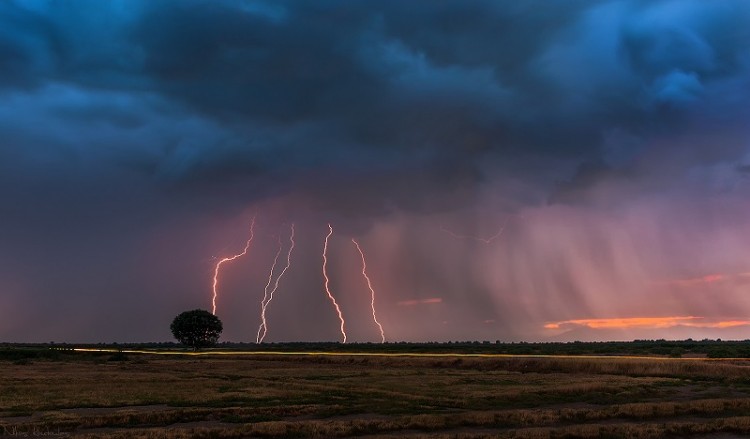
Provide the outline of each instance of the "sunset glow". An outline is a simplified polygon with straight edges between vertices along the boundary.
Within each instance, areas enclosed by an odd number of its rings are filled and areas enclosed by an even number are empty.
[[[566,326],[583,326],[594,329],[613,328],[633,328],[638,327],[642,328],[659,329],[668,328],[676,326],[683,326],[697,328],[726,328],[740,326],[750,325],[750,320],[707,321],[703,317],[687,316],[678,316],[674,317],[647,317],[613,318],[585,319],[571,320],[549,323],[544,325],[545,329],[559,329]]]

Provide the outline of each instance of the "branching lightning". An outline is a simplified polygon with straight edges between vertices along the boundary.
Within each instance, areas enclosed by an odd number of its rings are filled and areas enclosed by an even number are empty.
[[[329,239],[333,232],[332,226],[328,223],[329,232],[325,238],[323,252],[323,259],[322,272],[324,279],[325,290],[337,313],[340,321],[340,329],[343,339],[342,343],[346,343],[347,337],[345,330],[345,322],[340,308],[330,290],[329,285],[330,280],[327,274],[327,252]]]
[[[281,237],[279,234],[278,241],[278,249],[274,258],[269,274],[267,283],[264,288],[264,296],[261,302],[261,322],[256,340],[256,343],[260,343],[261,335],[261,331],[266,325],[265,316],[265,312],[266,304],[268,300],[269,296],[269,290],[270,286],[273,281],[273,277],[276,266],[281,253],[283,244],[282,243]]]
[[[375,292],[372,286],[371,281],[366,271],[367,267],[364,254],[360,246],[356,240],[352,237],[352,241],[360,254],[362,262],[362,274],[366,281],[368,287],[371,293],[371,302],[372,316],[374,321],[378,327],[380,332],[381,338],[381,342],[384,343],[385,339],[384,331],[382,326],[378,320],[376,315],[375,304]]]
[[[233,261],[247,254],[249,248],[254,236],[255,217],[253,217],[250,226],[250,235],[242,252],[233,256],[220,259],[215,266],[212,289],[213,293],[212,302],[212,314],[216,315],[216,302],[218,294],[218,283],[219,273],[222,265],[227,262]]]
[[[287,261],[286,265],[279,274],[276,279],[273,287],[269,293],[268,288],[269,288],[275,267],[282,249],[281,239],[279,237],[279,248],[269,275],[269,280],[264,292],[264,298],[261,304],[262,308],[261,313],[261,319],[262,321],[259,327],[256,342],[258,343],[262,343],[267,333],[268,327],[267,329],[266,311],[268,306],[273,299],[274,293],[278,290],[280,281],[291,265],[291,256],[295,246],[294,236],[295,232],[294,224],[292,224],[289,238],[290,246],[287,255]]]

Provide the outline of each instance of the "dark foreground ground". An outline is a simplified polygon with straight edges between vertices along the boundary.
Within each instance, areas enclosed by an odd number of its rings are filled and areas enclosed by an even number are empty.
[[[0,359],[0,436],[4,437],[219,438],[343,437],[454,438],[500,437],[514,438],[641,438],[686,437],[725,439],[750,436],[750,360],[649,358],[528,358],[304,356],[176,356],[77,352],[45,358]]]

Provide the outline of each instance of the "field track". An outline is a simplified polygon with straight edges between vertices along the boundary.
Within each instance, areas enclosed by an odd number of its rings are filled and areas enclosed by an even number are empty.
[[[730,357],[722,358],[694,357],[643,356],[629,355],[555,355],[533,354],[501,354],[479,353],[424,353],[414,352],[410,353],[376,352],[338,352],[316,351],[252,351],[232,350],[224,351],[218,350],[196,351],[172,350],[110,349],[84,348],[73,348],[72,351],[86,353],[114,353],[154,355],[195,356],[201,357],[220,356],[279,356],[344,357],[423,358],[508,358],[528,359],[533,358],[599,360],[608,360],[627,359],[632,360],[690,362],[700,361],[715,362],[730,362],[734,363],[745,362],[750,366],[750,358],[734,358]]]

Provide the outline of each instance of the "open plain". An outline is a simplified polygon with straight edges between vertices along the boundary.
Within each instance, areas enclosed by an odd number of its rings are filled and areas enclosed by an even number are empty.
[[[51,358],[0,361],[0,435],[7,437],[37,436],[103,438],[155,437],[178,438],[302,437],[587,438],[601,437],[644,438],[675,437],[728,438],[750,435],[750,364],[745,360],[730,360],[608,357],[464,357],[460,355],[387,357],[347,355],[173,355],[71,352]]]

